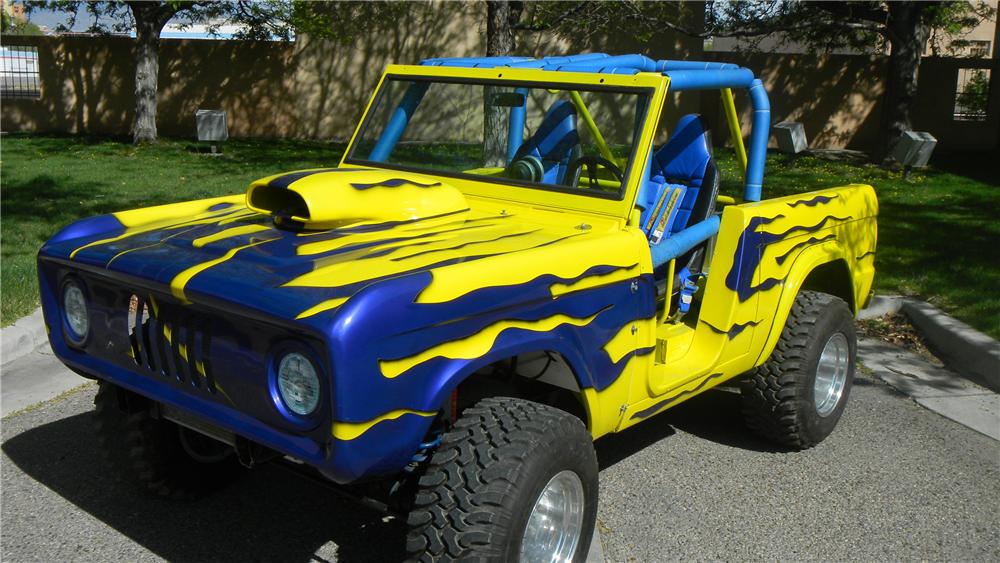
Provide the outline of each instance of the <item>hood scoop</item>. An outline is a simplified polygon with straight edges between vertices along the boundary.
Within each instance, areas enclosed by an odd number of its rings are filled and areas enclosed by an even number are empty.
[[[339,168],[298,171],[260,179],[250,185],[246,198],[247,206],[254,211],[272,215],[277,226],[297,230],[324,230],[362,223],[405,222],[460,212],[469,209],[464,195],[455,187],[433,178],[415,174],[378,170]]]

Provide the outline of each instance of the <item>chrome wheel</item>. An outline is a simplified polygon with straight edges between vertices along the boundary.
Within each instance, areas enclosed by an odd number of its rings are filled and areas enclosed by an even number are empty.
[[[585,503],[583,485],[579,476],[574,471],[564,470],[554,476],[543,489],[536,501],[526,526],[522,541],[520,559],[521,563],[552,562],[571,562],[578,546],[583,526]]]
[[[830,337],[823,349],[817,364],[814,386],[814,402],[817,413],[821,416],[826,416],[833,412],[839,403],[843,394],[850,364],[850,349],[847,338],[843,333],[837,332]]]

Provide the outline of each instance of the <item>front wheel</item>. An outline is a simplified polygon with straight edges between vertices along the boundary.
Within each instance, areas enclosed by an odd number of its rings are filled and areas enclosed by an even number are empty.
[[[819,443],[833,431],[845,408],[854,377],[856,354],[856,335],[851,311],[843,300],[824,293],[804,291],[797,296],[775,349],[768,360],[751,372],[741,387],[744,418],[751,429],[767,439],[794,449],[806,449]]]
[[[413,509],[409,515],[407,549],[410,559],[422,561],[449,561],[462,560],[543,562],[585,561],[595,526],[598,495],[598,466],[590,434],[578,418],[558,409],[525,400],[509,398],[487,398],[465,411],[451,430],[445,434],[424,475],[420,479]]]
[[[239,477],[244,471],[237,461],[231,447],[161,418],[154,418],[150,413],[148,400],[103,380],[95,398],[94,420],[98,440],[113,468],[125,479],[158,496],[177,498],[199,498],[224,487]]]

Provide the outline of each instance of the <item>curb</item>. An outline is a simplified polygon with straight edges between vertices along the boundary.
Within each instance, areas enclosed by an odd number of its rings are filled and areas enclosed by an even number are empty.
[[[7,364],[28,354],[48,342],[47,331],[40,306],[31,314],[18,320],[12,325],[0,330],[0,364]]]
[[[937,355],[950,367],[971,380],[996,392],[1000,392],[1000,342],[960,321],[950,316],[931,304],[913,299],[908,299],[904,304],[902,310],[924,337],[932,351]]]
[[[899,312],[902,308],[907,298],[897,295],[874,295],[871,300],[868,307],[858,312],[857,320],[866,320],[880,317]]]
[[[892,295],[873,297],[869,307],[859,312],[857,319],[862,320],[880,317],[894,313],[901,313],[907,316],[923,337],[931,350],[950,368],[967,379],[1000,393],[1000,342],[945,313],[931,304],[914,298]]]

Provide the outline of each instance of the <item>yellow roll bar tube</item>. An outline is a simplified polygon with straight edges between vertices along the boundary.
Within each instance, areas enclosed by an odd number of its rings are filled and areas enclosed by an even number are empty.
[[[729,128],[732,143],[739,163],[744,176],[746,175],[747,165],[747,155],[743,140],[738,117],[735,106],[734,97],[730,88],[723,88],[721,91],[721,96],[726,118]]]
[[[617,164],[613,155],[605,140],[597,127],[597,126],[578,91],[570,90],[569,93],[573,103],[595,141],[601,154],[609,161]]]

